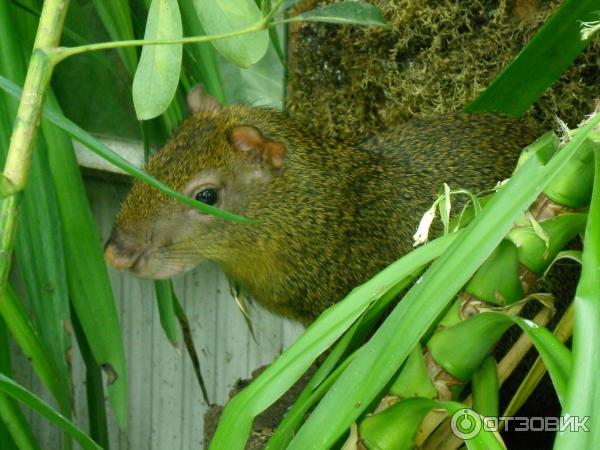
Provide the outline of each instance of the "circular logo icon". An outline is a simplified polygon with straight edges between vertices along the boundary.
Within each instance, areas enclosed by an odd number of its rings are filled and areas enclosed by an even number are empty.
[[[482,427],[482,422],[480,416],[474,411],[468,408],[462,408],[454,413],[451,418],[451,428],[454,435],[464,440],[469,440],[478,435]]]

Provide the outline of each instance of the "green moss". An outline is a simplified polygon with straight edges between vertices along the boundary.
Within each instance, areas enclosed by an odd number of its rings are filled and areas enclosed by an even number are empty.
[[[412,117],[460,110],[480,93],[514,57],[562,2],[558,0],[517,0],[522,4],[538,4],[539,8],[529,13],[524,20],[514,15],[514,0],[371,0],[380,7],[393,27],[393,33],[374,28],[303,23],[291,39],[287,110],[314,132],[333,137],[358,138],[402,122]],[[555,127],[554,117],[558,115],[570,125],[575,125],[593,106],[593,99],[600,97],[600,72],[598,68],[600,45],[595,41],[578,59],[570,70],[531,109],[527,116],[528,120],[542,124],[546,127]],[[301,8],[314,8],[315,0],[301,3]]]

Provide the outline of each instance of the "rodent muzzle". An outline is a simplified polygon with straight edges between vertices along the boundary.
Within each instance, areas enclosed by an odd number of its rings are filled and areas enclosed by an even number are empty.
[[[187,254],[182,258],[173,253],[173,249],[165,251],[169,246],[163,248],[149,241],[142,245],[133,236],[114,230],[105,245],[104,254],[106,262],[115,269],[130,272],[140,278],[153,279],[165,279],[195,267],[200,261],[195,257],[190,258]]]
[[[134,250],[123,245],[120,239],[117,238],[114,232],[106,243],[104,251],[105,260],[113,267],[119,270],[131,270],[141,256],[140,252]]]

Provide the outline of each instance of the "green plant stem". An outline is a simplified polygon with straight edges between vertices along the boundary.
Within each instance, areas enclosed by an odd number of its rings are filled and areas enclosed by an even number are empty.
[[[24,86],[23,95],[19,105],[3,174],[3,182],[13,187],[13,193],[1,200],[0,211],[0,293],[4,291],[10,266],[10,258],[14,245],[19,206],[22,192],[26,184],[39,123],[44,98],[51,76],[54,65],[48,58],[47,50],[58,45],[68,6],[68,0],[46,0],[43,6],[37,32]]]
[[[260,31],[287,22],[285,21],[271,23],[272,18],[284,2],[284,0],[279,0],[263,18],[254,24],[244,29],[222,34],[194,36],[179,39],[151,40],[139,39],[97,43],[84,45],[73,47],[58,47],[50,50],[50,58],[54,65],[71,56],[94,51],[151,45],[180,44],[201,43],[235,37]]]
[[[166,39],[152,40],[140,39],[105,42],[84,45],[73,47],[58,47],[51,50],[51,59],[55,64],[69,57],[80,54],[94,51],[151,45],[185,44],[196,43],[200,43],[229,38],[260,31],[267,28],[267,23],[264,18],[247,28],[227,33],[210,35],[185,37],[180,39]]]
[[[263,21],[268,24],[273,17],[286,0],[277,0],[277,1],[263,18]]]
[[[33,50],[15,123],[15,127],[12,135],[4,171],[4,175],[14,186],[18,190],[22,190],[26,184],[34,140],[36,136],[44,97],[54,67],[48,57],[48,49],[54,48],[59,42],[69,0],[49,0],[44,3],[36,36]]]

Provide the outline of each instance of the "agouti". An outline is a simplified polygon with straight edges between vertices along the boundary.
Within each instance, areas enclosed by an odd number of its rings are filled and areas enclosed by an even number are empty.
[[[106,259],[116,268],[128,270],[143,278],[165,278],[189,269],[206,260],[214,261],[257,302],[277,314],[309,324],[325,309],[343,298],[349,291],[410,250],[413,244],[412,237],[422,215],[431,205],[444,182],[455,188],[463,188],[476,193],[493,187],[500,180],[509,177],[522,148],[534,140],[535,132],[513,119],[487,114],[474,115],[459,113],[414,120],[358,144],[324,139],[308,134],[286,114],[274,110],[244,106],[220,107],[206,94],[198,94],[192,103],[194,111],[166,145],[149,160],[145,170],[167,185],[199,201],[257,220],[256,224],[241,224],[215,218],[184,205],[142,182],[135,181],[118,214],[115,227],[106,248]]]

